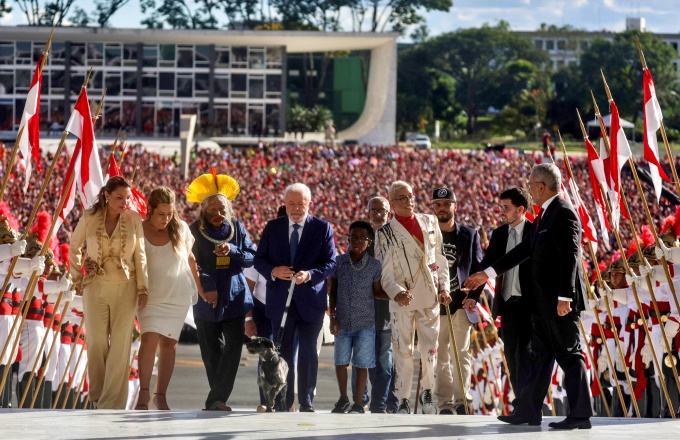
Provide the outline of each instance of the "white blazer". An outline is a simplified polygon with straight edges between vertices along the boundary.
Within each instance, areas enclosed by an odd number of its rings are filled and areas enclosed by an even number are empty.
[[[449,272],[448,263],[442,249],[442,237],[437,219],[433,215],[421,214],[414,214],[423,232],[424,245],[422,250],[415,238],[394,218],[378,230],[375,249],[376,258],[382,263],[382,271],[381,284],[388,296],[393,300],[398,293],[407,290],[414,296],[409,306],[401,306],[394,301],[390,301],[390,312],[432,309],[438,305],[438,291],[449,291]]]

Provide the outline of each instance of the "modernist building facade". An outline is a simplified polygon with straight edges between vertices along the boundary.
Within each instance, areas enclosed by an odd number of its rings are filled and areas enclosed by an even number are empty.
[[[615,33],[606,31],[559,30],[552,31],[545,29],[536,31],[518,31],[517,33],[530,39],[537,48],[545,50],[550,56],[552,70],[559,70],[570,65],[578,65],[581,54],[587,50],[593,40],[597,38],[612,41]],[[675,53],[674,65],[680,77],[680,33],[673,34],[669,33],[659,33],[655,35],[663,42],[671,46]],[[627,18],[626,23],[626,30],[634,29],[645,32],[645,18]]]
[[[282,137],[285,131],[287,58],[291,53],[362,50],[372,54],[363,114],[339,135],[344,138],[376,143],[393,143],[396,127],[396,35],[338,33],[265,31],[216,31],[80,28],[63,27],[55,30],[52,47],[44,69],[41,96],[41,122],[43,131],[61,130],[67,120],[88,70],[94,67],[87,90],[89,98],[99,102],[105,89],[106,93],[98,129],[108,134],[114,133],[121,127],[129,133],[152,136],[177,136],[180,114],[198,114],[199,133],[208,137]],[[17,130],[35,66],[49,36],[50,28],[20,27],[0,27],[0,131]]]

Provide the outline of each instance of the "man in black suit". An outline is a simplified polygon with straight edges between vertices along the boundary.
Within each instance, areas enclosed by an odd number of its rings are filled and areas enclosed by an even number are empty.
[[[476,315],[476,306],[481,291],[475,291],[469,294],[461,291],[460,282],[479,269],[482,256],[479,234],[475,229],[460,224],[455,218],[457,203],[455,194],[449,188],[439,188],[434,190],[430,203],[441,230],[443,251],[448,263],[450,293],[452,300],[449,306],[453,331],[462,373],[462,384],[455,361],[454,346],[451,342],[449,324],[446,314],[446,306],[440,305],[440,327],[438,341],[436,379],[435,393],[440,414],[465,414],[464,397],[471,406],[472,396],[469,391],[471,378],[472,358],[470,351],[470,335],[471,323],[468,315]]]
[[[531,371],[520,367],[520,362],[529,360],[531,336],[531,291],[532,287],[531,260],[527,260],[509,271],[496,277],[495,292],[492,308],[493,318],[501,317],[501,334],[508,366],[510,378],[516,398],[520,395],[522,390],[528,385]],[[524,188],[511,188],[501,193],[499,208],[502,225],[493,231],[487,251],[480,265],[485,270],[531,235],[532,224],[525,216],[529,203],[530,196]]]
[[[579,217],[571,206],[559,196],[561,177],[559,169],[553,164],[540,164],[533,168],[528,184],[530,193],[535,203],[541,206],[532,228],[531,235],[489,268],[470,277],[465,283],[466,288],[474,289],[483,284],[489,278],[506,272],[530,258],[534,286],[533,303],[531,353],[533,368],[530,384],[515,401],[515,410],[511,416],[498,416],[505,423],[539,425],[542,418],[541,413],[542,403],[549,385],[555,360],[565,373],[564,383],[570,407],[570,414],[564,421],[549,423],[550,427],[557,429],[590,429],[592,412],[590,391],[584,359],[579,340],[578,320],[580,312],[585,309],[581,283],[582,269],[580,258],[580,248],[582,229]]]

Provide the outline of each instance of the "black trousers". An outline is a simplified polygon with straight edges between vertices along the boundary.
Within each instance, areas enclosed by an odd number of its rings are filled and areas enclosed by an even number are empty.
[[[323,325],[323,313],[317,322],[308,322],[303,320],[297,308],[294,299],[291,303],[284,329],[280,352],[288,364],[289,368],[287,383],[286,408],[291,408],[294,402],[295,394],[295,377],[297,371],[298,401],[300,405],[312,405],[317,381],[318,363],[317,340]],[[276,321],[272,320],[272,333],[276,336],[281,325],[280,320]]]
[[[543,402],[550,384],[554,363],[557,362],[564,372],[564,386],[569,404],[569,417],[592,417],[591,398],[588,379],[586,373],[585,361],[581,350],[578,325],[578,316],[572,312],[565,316],[550,319],[534,314],[531,319],[532,325],[531,358],[533,365],[530,384],[524,389],[516,401],[516,409],[517,413],[533,418],[540,417]]]
[[[5,373],[5,370],[9,368],[11,370],[7,373],[7,377],[5,385],[0,395],[0,408],[8,408],[11,406],[12,400],[13,372],[11,371],[12,367],[11,365],[4,364],[0,366],[0,381]]]
[[[196,319],[198,338],[202,359],[205,367],[210,389],[205,405],[205,409],[210,409],[217,402],[227,402],[232,392],[240,360],[244,338],[244,316],[242,316],[217,322],[213,322]]]
[[[531,364],[526,367],[519,367],[523,362],[530,363],[530,349],[532,334],[531,314],[528,303],[522,298],[506,300],[499,296],[500,303],[499,310],[501,317],[501,337],[503,341],[506,358],[508,365],[510,380],[516,397],[520,395],[525,388],[530,384],[531,376]]]

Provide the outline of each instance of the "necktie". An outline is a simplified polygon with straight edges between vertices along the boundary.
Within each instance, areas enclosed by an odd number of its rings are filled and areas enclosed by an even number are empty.
[[[535,219],[535,226],[537,230],[539,226],[542,214],[544,211],[545,210],[541,207],[539,210],[538,214]]]
[[[514,284],[517,267],[515,267],[508,271],[503,281],[503,290],[502,294],[505,301],[508,301],[512,295],[512,291]],[[506,250],[508,251],[513,249],[517,244],[517,234],[515,228],[510,228]]]
[[[299,242],[299,234],[298,230],[301,226],[298,224],[293,224],[293,231],[290,238],[290,264],[293,265],[294,263],[296,252]]]

